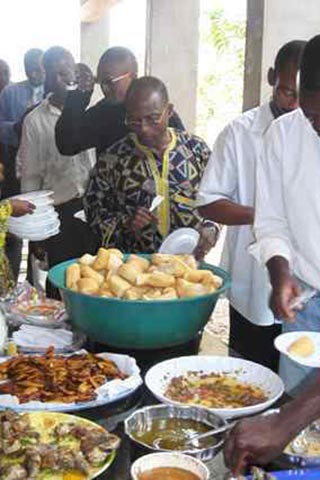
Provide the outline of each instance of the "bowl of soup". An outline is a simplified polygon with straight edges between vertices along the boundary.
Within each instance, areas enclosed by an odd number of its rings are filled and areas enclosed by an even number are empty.
[[[131,468],[131,474],[132,480],[209,480],[209,470],[200,460],[181,453],[155,453],[153,454],[149,454],[140,458],[134,462]]]
[[[215,414],[206,409],[190,406],[181,406],[157,405],[142,408],[134,412],[125,422],[125,432],[136,445],[140,453],[163,452],[172,452],[174,451],[184,453],[205,461],[212,459],[221,450],[224,440],[224,435],[211,436],[201,440],[196,445],[190,444],[189,440],[195,436],[216,428],[222,427],[226,425],[226,421]]]

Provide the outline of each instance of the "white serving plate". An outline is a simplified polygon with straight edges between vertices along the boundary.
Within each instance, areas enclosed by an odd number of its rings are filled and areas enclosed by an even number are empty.
[[[176,230],[166,237],[159,249],[159,253],[166,254],[171,254],[175,255],[184,254],[192,254],[198,243],[200,235],[199,232],[194,229],[190,228],[181,228]]]
[[[196,475],[201,480],[209,480],[210,474],[208,468],[199,460],[190,456],[180,453],[175,452],[171,453],[156,453],[145,455],[134,462],[131,468],[131,476],[133,480],[138,480],[140,475],[145,472],[155,468],[165,467],[178,468],[186,470]]]
[[[32,241],[41,241],[56,235],[60,232],[60,227],[61,223],[59,219],[55,221],[53,227],[51,224],[50,228],[42,228],[37,231],[32,232],[32,233],[18,229],[10,229],[10,232],[21,238],[23,238]]]
[[[205,373],[219,373],[236,377],[239,381],[251,384],[260,387],[268,396],[268,400],[257,405],[240,408],[214,408],[209,410],[222,417],[227,418],[240,417],[255,414],[268,408],[283,394],[284,389],[284,385],[280,377],[267,368],[252,362],[232,357],[210,356],[187,356],[164,361],[156,365],[149,370],[145,378],[146,385],[159,401],[163,403],[175,405],[182,405],[183,403],[174,401],[165,396],[165,391],[172,378],[185,374],[191,371],[197,371]]]
[[[115,362],[119,369],[129,377],[124,380],[116,379],[108,382],[101,386],[96,390],[98,395],[96,399],[87,402],[73,403],[46,403],[38,401],[33,401],[20,404],[18,398],[12,395],[0,394],[0,409],[10,408],[18,412],[45,410],[45,411],[70,412],[83,410],[109,404],[116,401],[123,399],[129,396],[140,387],[143,382],[140,374],[140,370],[134,358],[126,355],[107,353],[96,354],[103,358],[107,358]],[[9,357],[1,357],[0,362],[6,361]],[[77,353],[82,353],[86,350],[82,350]]]
[[[274,341],[275,348],[283,354],[287,356],[294,361],[302,365],[314,368],[320,368],[320,333],[315,331],[298,331],[296,332],[290,332],[279,335]],[[303,336],[307,336],[311,339],[315,346],[315,352],[311,355],[307,357],[303,357],[289,353],[288,350],[289,346],[296,340]]]

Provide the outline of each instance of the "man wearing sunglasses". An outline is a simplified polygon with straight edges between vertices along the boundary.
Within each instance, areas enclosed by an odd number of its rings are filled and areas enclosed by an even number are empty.
[[[68,94],[62,114],[56,125],[56,143],[61,154],[68,155],[73,155],[89,148],[96,148],[98,153],[103,151],[126,135],[130,131],[125,123],[126,114],[124,100],[127,91],[131,83],[137,76],[138,67],[136,58],[131,51],[123,47],[112,47],[105,52],[100,59],[97,70],[97,81],[100,85],[104,98],[94,106],[86,110],[93,92],[95,80],[89,68],[82,65],[80,69],[75,89]],[[177,114],[173,112],[169,121],[171,127],[183,130],[183,125]]]
[[[126,123],[130,133],[110,148],[101,156],[90,180],[85,197],[85,209],[88,221],[93,230],[100,236],[101,244],[105,246],[114,246],[126,252],[157,252],[166,235],[181,227],[190,227],[198,229],[206,237],[208,250],[215,242],[218,231],[214,224],[203,228],[202,221],[195,208],[196,195],[203,172],[211,151],[203,141],[197,137],[168,127],[173,110],[173,106],[169,101],[167,89],[161,81],[153,77],[143,77],[132,82],[127,93],[125,102],[127,111]],[[162,195],[163,201],[155,211],[150,211],[152,201],[158,195]],[[211,235],[207,236],[208,230]]]

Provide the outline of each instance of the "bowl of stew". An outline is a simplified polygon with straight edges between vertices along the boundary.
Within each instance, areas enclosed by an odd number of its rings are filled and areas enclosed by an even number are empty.
[[[209,480],[209,470],[200,460],[181,453],[155,453],[153,454],[149,454],[140,458],[134,462],[131,468],[131,474],[132,480]]]
[[[190,406],[156,405],[142,408],[134,412],[125,422],[125,432],[136,446],[140,453],[163,452],[177,452],[187,454],[204,461],[212,459],[222,448],[224,441],[224,435],[220,434],[202,439],[198,444],[194,445],[187,442],[195,435],[201,434],[213,429],[225,426],[228,422],[206,409]]]

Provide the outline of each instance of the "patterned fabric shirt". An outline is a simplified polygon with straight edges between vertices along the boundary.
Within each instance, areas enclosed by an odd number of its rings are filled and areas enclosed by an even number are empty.
[[[12,213],[12,207],[9,201],[3,199],[0,203],[0,297],[6,294],[14,285],[13,277],[9,263],[7,258],[5,254],[5,242],[8,225],[8,220]]]
[[[171,140],[161,159],[154,151],[139,143],[137,136],[131,133],[116,143],[100,156],[96,166],[93,170],[84,199],[84,205],[87,219],[92,229],[99,235],[104,246],[115,246],[125,252],[144,252],[148,253],[157,251],[165,236],[177,229],[183,227],[199,228],[201,220],[195,208],[195,202],[199,184],[211,151],[202,139],[170,128]],[[133,232],[130,228],[130,223],[138,207],[150,208],[153,198],[160,193],[165,199],[154,213],[158,216],[159,225],[148,225],[138,232]]]

